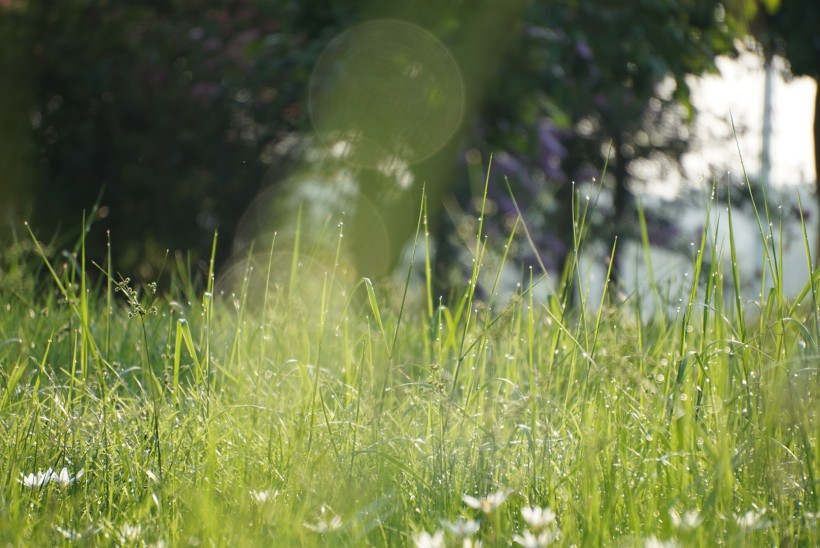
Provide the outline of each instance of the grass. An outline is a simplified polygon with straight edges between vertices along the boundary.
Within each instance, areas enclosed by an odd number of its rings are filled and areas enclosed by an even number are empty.
[[[820,482],[817,278],[807,257],[810,281],[798,299],[785,299],[779,284],[778,248],[763,217],[760,231],[775,289],[754,303],[741,302],[738,271],[724,272],[711,226],[706,229],[695,255],[689,296],[671,317],[641,318],[640,298],[605,298],[581,313],[565,289],[580,279],[573,259],[554,298],[538,303],[525,288],[508,303],[477,299],[476,287],[488,243],[478,223],[470,283],[447,305],[432,294],[430,258],[423,252],[427,218],[422,210],[413,262],[394,285],[349,277],[339,253],[326,269],[303,250],[271,248],[248,256],[232,286],[222,288],[211,269],[199,295],[189,277],[177,278],[165,295],[154,294],[155,287],[135,287],[112,272],[108,259],[90,260],[81,239],[75,252],[54,257],[34,239],[17,242],[6,256],[0,293],[0,543],[8,545],[314,546],[466,545],[458,534],[487,546],[555,544],[560,545],[819,545]],[[579,205],[575,257],[584,243],[587,210]],[[528,235],[520,218],[516,238]],[[651,299],[662,299],[653,279]]]

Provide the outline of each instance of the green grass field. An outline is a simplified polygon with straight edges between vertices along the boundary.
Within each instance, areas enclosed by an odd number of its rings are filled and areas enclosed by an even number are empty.
[[[342,267],[310,268],[311,250],[270,248],[227,288],[215,284],[213,271],[197,293],[183,263],[167,292],[130,284],[111,271],[105,257],[87,257],[81,240],[74,253],[52,253],[25,237],[6,249],[0,281],[0,545],[253,546],[544,546],[711,546],[820,546],[820,400],[817,274],[797,299],[786,300],[778,284],[777,247],[770,238],[764,270],[775,285],[753,304],[741,301],[737,269],[724,272],[708,232],[694,254],[690,296],[669,317],[641,318],[637,296],[572,306],[564,289],[578,280],[572,263],[556,296],[537,303],[525,289],[509,303],[475,298],[486,241],[477,222],[472,279],[446,306],[433,295],[429,256],[424,253],[425,225],[420,215],[415,261],[390,284],[348,277]],[[579,210],[577,246],[583,246],[585,211]],[[768,237],[765,219],[759,237]]]

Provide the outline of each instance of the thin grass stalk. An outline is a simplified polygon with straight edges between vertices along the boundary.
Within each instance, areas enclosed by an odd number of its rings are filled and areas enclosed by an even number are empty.
[[[205,397],[204,417],[206,425],[210,417],[211,393],[212,389],[211,352],[211,333],[212,327],[215,277],[214,273],[218,233],[216,230],[213,237],[206,286],[206,290],[203,294],[202,301],[202,308],[204,316],[204,320],[202,329],[200,333],[200,348],[204,348],[203,357],[199,364],[203,367],[201,375],[204,379]]]
[[[490,172],[492,165],[492,155],[489,161],[485,178],[480,210],[480,214],[474,247],[472,268],[470,280],[465,297],[463,306],[466,306],[466,315],[460,343],[459,356],[463,355],[468,329],[471,324],[473,301],[478,282],[479,275],[484,254],[486,247],[486,242],[482,246],[482,239],[484,238],[483,229],[485,217],[488,188],[489,188]],[[455,397],[462,361],[461,357],[457,362],[454,370],[451,391],[451,397]]]
[[[606,274],[603,283],[601,299],[598,307],[593,334],[593,339],[591,344],[588,348],[590,357],[594,360],[599,335],[601,327],[602,317],[609,294],[610,278],[614,262],[613,258],[615,257],[617,242],[617,236],[613,242]]]

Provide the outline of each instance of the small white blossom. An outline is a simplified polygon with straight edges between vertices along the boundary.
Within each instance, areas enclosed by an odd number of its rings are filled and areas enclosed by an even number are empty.
[[[426,531],[423,531],[415,536],[414,540],[417,548],[445,548],[444,535],[444,530],[439,529],[432,535]]]
[[[556,515],[554,511],[549,508],[533,507],[525,507],[521,509],[522,516],[529,528],[534,534],[545,530],[556,524]]]
[[[499,489],[498,491],[485,497],[480,499],[467,495],[463,495],[462,499],[465,504],[473,509],[480,510],[486,514],[488,514],[492,512],[505,501],[511,492],[511,490],[505,490]]]
[[[279,492],[278,490],[264,490],[258,491],[254,490],[250,490],[249,493],[251,499],[260,504],[267,502],[268,500],[272,500],[278,496]]]
[[[75,541],[80,540],[81,534],[75,531],[70,529],[66,529],[59,526],[55,526],[55,530],[65,538],[70,541]]]
[[[697,510],[685,511],[682,516],[673,510],[670,510],[670,518],[674,527],[684,531],[690,531],[695,529],[702,523],[703,519]]]
[[[677,548],[679,545],[673,540],[662,541],[653,535],[648,538],[644,540],[644,548]]]
[[[26,488],[42,488],[51,483],[56,483],[63,487],[67,487],[73,484],[84,475],[84,470],[80,470],[75,476],[70,476],[66,467],[63,467],[59,473],[50,468],[44,472],[39,470],[36,474],[32,473],[22,476],[19,480]]]
[[[46,472],[38,471],[37,474],[31,473],[27,475],[23,475],[19,481],[26,487],[31,489],[45,486],[50,481],[52,472],[50,469]]]
[[[744,530],[751,530],[759,528],[763,526],[762,518],[765,513],[765,509],[760,511],[750,510],[741,516],[737,516],[736,519],[737,525]]]
[[[310,530],[323,535],[330,532],[336,531],[342,527],[342,518],[332,512],[328,506],[321,505],[319,517],[315,523],[304,522],[303,526]],[[327,516],[333,516],[328,518]]]
[[[558,535],[554,532],[549,530],[540,533],[536,535],[527,529],[522,535],[515,535],[512,540],[525,548],[543,548],[551,544],[558,539]]]
[[[65,538],[67,540],[73,542],[79,541],[85,538],[91,537],[99,533],[101,529],[100,527],[88,526],[84,531],[75,531],[75,530],[58,526],[54,526],[55,531]]]
[[[63,467],[58,475],[52,471],[52,477],[51,481],[58,484],[62,487],[67,487],[73,484],[78,480],[84,475],[84,469],[82,469],[74,476],[69,476],[67,468]]]
[[[334,516],[329,519],[320,519],[315,523],[303,523],[303,527],[320,534],[324,534],[335,531],[341,528],[342,524],[342,519],[338,516]]]
[[[140,524],[133,525],[125,523],[121,526],[119,531],[120,539],[126,543],[131,543],[139,538],[142,533],[142,528]]]
[[[441,523],[448,531],[457,537],[462,538],[468,538],[475,534],[480,529],[480,523],[475,520],[467,520],[460,518],[454,522],[450,522],[442,520]]]

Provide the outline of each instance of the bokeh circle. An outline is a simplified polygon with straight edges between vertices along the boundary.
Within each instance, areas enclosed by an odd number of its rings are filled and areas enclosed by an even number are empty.
[[[435,153],[451,138],[461,121],[464,108],[464,89],[459,69],[452,55],[432,34],[412,24],[394,20],[375,20],[357,26],[336,37],[322,53],[312,72],[309,91],[309,108],[314,130],[326,146],[338,157],[360,166],[374,168],[393,162],[415,163]]]

